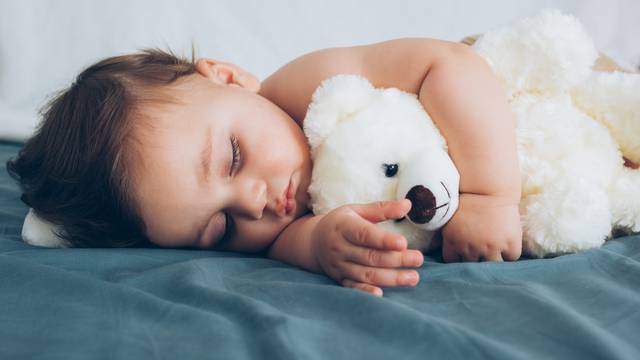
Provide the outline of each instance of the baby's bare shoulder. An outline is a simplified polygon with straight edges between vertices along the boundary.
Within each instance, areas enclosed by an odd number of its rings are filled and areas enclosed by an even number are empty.
[[[314,91],[323,80],[338,74],[344,73],[360,75],[366,77],[377,87],[396,87],[409,92],[417,92],[431,64],[438,58],[448,53],[454,48],[467,46],[440,40],[424,38],[404,38],[360,46],[331,48],[320,50],[301,56],[286,64],[262,82],[260,94],[279,106],[301,125]]]
[[[301,124],[314,91],[323,80],[341,73],[362,74],[362,54],[361,47],[346,47],[344,48],[333,48],[320,50],[301,56],[286,64],[262,82],[260,94],[276,104],[286,112],[297,122]]]

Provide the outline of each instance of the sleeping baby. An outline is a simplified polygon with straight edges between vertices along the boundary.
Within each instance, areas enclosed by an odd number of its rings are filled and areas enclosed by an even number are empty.
[[[305,269],[326,274],[340,284],[381,296],[383,287],[417,285],[418,272],[410,268],[422,266],[422,252],[408,249],[406,239],[377,227],[376,222],[404,217],[411,207],[409,200],[342,206],[324,215],[313,215],[308,207],[312,164],[302,125],[313,91],[325,79],[344,72],[367,77],[375,87],[395,87],[415,94],[447,140],[451,157],[461,175],[459,209],[442,231],[444,261],[511,261],[520,258],[522,237],[519,213],[520,179],[515,136],[515,122],[504,93],[488,64],[466,45],[426,38],[408,38],[361,46],[319,50],[292,60],[262,82],[239,66],[209,58],[187,59],[156,49],[104,59],[81,72],[71,86],[58,94],[43,110],[43,121],[16,158],[6,164],[11,175],[21,183],[24,201],[43,219],[64,229],[61,235],[71,247],[182,247],[260,253]]]

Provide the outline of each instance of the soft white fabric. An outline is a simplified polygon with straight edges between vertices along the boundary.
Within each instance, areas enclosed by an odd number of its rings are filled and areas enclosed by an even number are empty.
[[[460,0],[446,1],[351,1],[247,0],[191,1],[149,0],[78,1],[74,0],[0,1],[0,138],[24,139],[31,134],[37,121],[37,110],[53,92],[67,86],[82,68],[102,58],[151,46],[170,47],[187,56],[192,41],[196,44],[200,55],[214,57],[237,63],[263,79],[286,62],[302,54],[320,48],[370,43],[399,37],[422,36],[457,41],[470,34],[476,34],[530,15],[545,7],[556,7],[576,15],[585,25],[599,49],[627,67],[640,63],[640,24],[637,20],[640,9],[640,2],[633,0],[602,1],[562,0],[552,1],[526,0],[516,1],[492,0],[477,2]]]
[[[36,246],[55,248],[63,247],[67,247],[65,241],[55,233],[63,230],[61,228],[42,219],[36,215],[33,209],[29,209],[24,222],[21,235],[23,240],[27,243]]]

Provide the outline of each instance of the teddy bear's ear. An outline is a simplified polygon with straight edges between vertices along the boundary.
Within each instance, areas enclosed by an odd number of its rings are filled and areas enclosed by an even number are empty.
[[[361,109],[366,106],[375,90],[371,83],[365,78],[360,76],[347,74],[341,74],[325,80],[320,85],[315,91],[313,96],[303,123],[304,131],[312,149],[318,147],[333,130],[336,124],[341,121],[348,118]]]

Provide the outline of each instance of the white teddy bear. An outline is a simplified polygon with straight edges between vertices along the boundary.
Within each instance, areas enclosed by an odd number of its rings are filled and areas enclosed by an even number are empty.
[[[640,231],[640,171],[624,166],[623,156],[635,163],[640,163],[640,74],[616,72],[602,73],[591,70],[598,53],[582,26],[574,17],[552,10],[547,10],[536,16],[485,34],[472,47],[489,62],[506,89],[509,101],[517,118],[517,141],[522,178],[521,219],[523,227],[523,249],[528,255],[539,257],[579,251],[599,246],[618,228],[635,232]],[[445,141],[414,95],[395,89],[374,89],[367,80],[353,75],[340,75],[323,82],[314,95],[304,122],[314,164],[310,193],[314,214],[325,213],[340,205],[410,197],[414,206],[405,221],[387,221],[379,225],[406,236],[411,247],[426,250],[439,245],[433,238],[434,231],[445,225],[457,208],[459,176],[446,152]]]
[[[309,191],[313,213],[323,214],[341,205],[352,203],[363,203],[409,197],[412,202],[412,208],[405,221],[387,221],[379,224],[388,230],[401,233],[406,237],[410,247],[427,250],[439,244],[430,242],[436,230],[445,225],[457,208],[459,191],[459,175],[447,151],[445,140],[427,114],[416,96],[394,88],[384,89],[374,89],[366,79],[353,75],[339,75],[323,82],[319,88],[315,91],[304,122],[304,130],[310,144],[313,163],[312,177]]]

